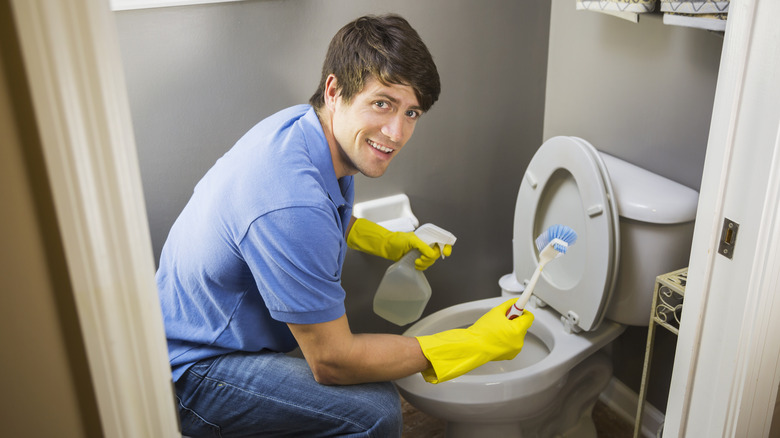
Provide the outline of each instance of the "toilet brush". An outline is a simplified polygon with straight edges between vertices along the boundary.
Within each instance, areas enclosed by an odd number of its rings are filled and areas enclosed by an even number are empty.
[[[532,277],[521,296],[509,310],[506,317],[511,320],[523,314],[523,310],[531,296],[542,271],[546,264],[552,260],[565,254],[569,246],[574,244],[577,239],[577,233],[570,227],[563,225],[553,225],[540,234],[535,241],[537,249],[540,251],[539,258],[539,264]]]

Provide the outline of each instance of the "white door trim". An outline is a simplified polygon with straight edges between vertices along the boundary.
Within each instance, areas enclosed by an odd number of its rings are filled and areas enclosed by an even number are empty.
[[[12,0],[11,4],[32,96],[33,105],[77,309],[104,434],[110,437],[162,437],[179,436],[162,320],[154,279],[154,263],[116,30],[107,0]]]
[[[750,276],[749,291],[737,357],[742,358],[735,373],[725,431],[729,436],[742,437],[769,437],[780,378],[780,301],[776,296],[780,288],[780,135],[775,141],[767,194],[758,234],[761,240],[756,246],[756,262]],[[780,134],[780,125],[775,129]]]

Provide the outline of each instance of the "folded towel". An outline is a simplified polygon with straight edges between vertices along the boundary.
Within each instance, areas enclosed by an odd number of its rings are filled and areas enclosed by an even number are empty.
[[[664,12],[664,24],[698,28],[715,31],[725,31],[726,24],[730,0],[661,0],[661,11]]]
[[[725,29],[730,0],[661,0],[661,10],[664,14],[664,24],[698,28],[717,31],[724,31]],[[656,0],[576,0],[576,9],[594,11],[620,17],[633,22],[638,22],[639,14],[652,12],[655,8]]]
[[[664,13],[663,22],[665,24],[704,29],[714,31],[725,31],[727,18],[728,14],[724,13],[716,14],[696,14],[674,13],[668,13]]]
[[[613,12],[620,12],[643,13],[652,12],[655,8],[656,0],[577,0],[577,9],[604,12],[608,11]]]
[[[577,0],[576,5],[576,9],[581,10],[586,10],[603,13],[621,18],[635,23],[638,22],[640,13],[652,12],[655,8],[656,0]]]
[[[729,0],[661,0],[661,11],[664,12],[682,13],[689,14],[720,14],[728,12],[729,4]]]

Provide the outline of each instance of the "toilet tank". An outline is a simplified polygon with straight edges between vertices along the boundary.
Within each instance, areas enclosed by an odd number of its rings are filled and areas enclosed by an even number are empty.
[[[620,242],[618,273],[614,290],[605,318],[627,325],[648,326],[652,312],[652,301],[656,276],[688,266],[698,199],[698,192],[678,183],[602,152],[601,154],[610,177],[619,214]]]

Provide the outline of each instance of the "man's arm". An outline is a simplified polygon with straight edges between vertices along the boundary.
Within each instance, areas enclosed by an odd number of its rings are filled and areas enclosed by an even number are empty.
[[[344,315],[333,321],[315,324],[288,324],[302,351],[314,375],[316,381],[328,385],[344,385],[398,379],[428,369],[431,365],[425,357],[416,338],[387,334],[352,334],[346,316]]]

